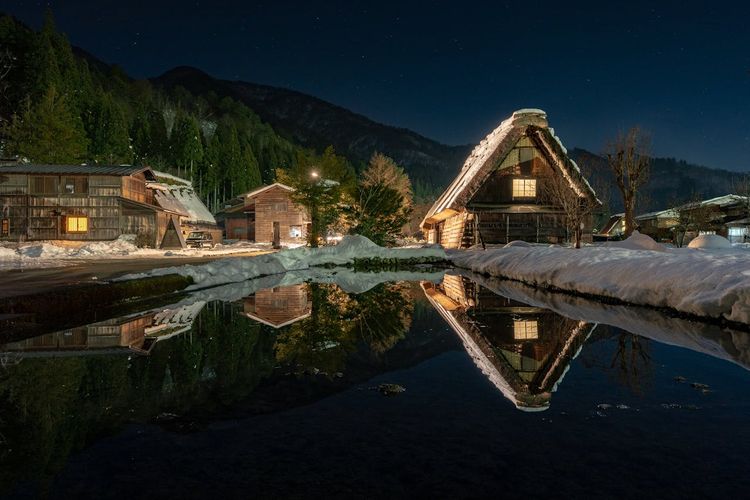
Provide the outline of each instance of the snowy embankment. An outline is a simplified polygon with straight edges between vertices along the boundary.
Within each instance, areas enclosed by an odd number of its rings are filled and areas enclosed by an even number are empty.
[[[612,306],[601,302],[567,294],[552,293],[512,281],[483,276],[463,270],[455,270],[450,273],[465,276],[497,294],[533,306],[551,310],[563,316],[592,323],[611,325],[634,334],[666,344],[689,349],[737,364],[746,369],[750,369],[750,337],[744,332],[725,328],[709,323],[670,316],[654,309],[632,306]]]
[[[259,244],[244,242],[238,242],[230,244],[218,244],[213,248],[192,248],[169,250],[160,249],[140,248],[134,244],[135,235],[124,235],[113,241],[101,241],[78,244],[74,242],[36,242],[10,246],[0,246],[0,270],[8,269],[48,267],[55,267],[73,264],[78,261],[108,259],[149,259],[165,257],[206,257],[265,251],[271,251],[271,244]]]
[[[302,247],[258,256],[223,259],[199,265],[187,265],[156,269],[145,273],[131,274],[119,279],[125,280],[173,274],[191,277],[194,283],[188,290],[240,282],[260,277],[308,269],[315,266],[332,265],[343,266],[353,264],[358,259],[375,259],[411,262],[434,262],[448,260],[444,250],[438,246],[418,248],[382,248],[363,236],[354,235],[344,237],[338,245],[315,248]],[[362,273],[363,277],[369,273]]]
[[[479,273],[518,281],[529,285],[609,299],[615,299],[626,303],[673,309],[680,312],[703,317],[720,318],[750,324],[750,256],[746,250],[706,248],[667,248],[642,235],[636,234],[624,242],[574,249],[560,247],[516,246],[495,249],[458,251],[450,252],[449,256],[454,265]]]

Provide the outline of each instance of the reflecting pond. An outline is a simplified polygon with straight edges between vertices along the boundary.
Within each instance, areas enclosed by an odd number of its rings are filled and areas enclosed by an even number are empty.
[[[669,316],[655,310],[607,305],[470,274],[436,272],[363,274],[328,269],[311,274],[289,274],[200,291],[175,298],[176,303],[105,319],[97,318],[60,332],[23,324],[19,334],[6,327],[0,355],[0,494],[19,497],[94,497],[98,498],[184,496],[411,496],[419,494],[486,496],[495,490],[526,495],[721,496],[747,492],[749,463],[750,334]]]

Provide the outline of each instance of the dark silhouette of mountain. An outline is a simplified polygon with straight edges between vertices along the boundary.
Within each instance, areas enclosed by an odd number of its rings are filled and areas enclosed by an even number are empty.
[[[280,134],[296,144],[321,151],[329,145],[333,145],[337,152],[346,156],[356,164],[368,161],[373,152],[378,151],[390,156],[407,171],[412,179],[440,190],[451,181],[470,152],[472,145],[448,146],[422,136],[410,130],[381,124],[361,115],[312,96],[291,90],[247,82],[220,80],[192,67],[177,67],[152,80],[157,86],[169,88],[181,86],[197,96],[212,92],[220,96],[228,96],[241,102],[249,107]]]
[[[673,158],[653,158],[648,183],[644,188],[636,212],[641,213],[669,208],[688,201],[695,197],[706,199],[732,193],[738,180],[746,174],[692,164]],[[604,157],[579,148],[575,148],[569,151],[570,156],[577,162],[605,203],[609,201],[610,210],[615,213],[623,210],[622,200],[611,172]]]

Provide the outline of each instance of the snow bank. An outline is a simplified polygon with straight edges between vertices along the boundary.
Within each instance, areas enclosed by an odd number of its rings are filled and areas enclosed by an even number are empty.
[[[620,248],[632,250],[642,250],[661,251],[665,251],[666,247],[658,243],[649,236],[642,234],[634,230],[630,237],[622,241],[616,241],[605,243],[604,246],[616,248]]]
[[[731,249],[732,245],[729,240],[721,236],[713,234],[703,234],[705,235],[700,235],[688,243],[688,248],[697,249]]]
[[[655,310],[629,306],[613,306],[575,296],[552,293],[518,283],[479,275],[460,270],[456,274],[465,276],[497,294],[529,305],[548,309],[568,318],[594,323],[607,324],[662,343],[689,349],[737,364],[746,369],[750,369],[750,339],[746,333],[720,327],[712,324],[693,321],[668,316]]]
[[[750,323],[750,262],[745,251],[698,252],[688,249],[667,249],[663,251],[641,250],[598,246],[578,250],[558,247],[503,248],[484,251],[453,251],[448,255],[456,266],[492,276],[512,279],[535,286],[554,287],[562,290],[622,300],[632,304],[671,308],[684,313]]]
[[[358,235],[345,236],[338,245],[315,248],[302,247],[258,256],[218,260],[204,264],[162,268],[143,273],[127,275],[121,278],[123,280],[171,274],[178,274],[191,277],[195,283],[189,289],[201,288],[239,282],[259,277],[306,269],[315,266],[328,265],[343,265],[352,264],[355,259],[370,259],[374,258],[403,260],[416,259],[447,260],[447,256],[444,250],[438,246],[419,248],[386,248],[380,247],[365,237]]]
[[[504,245],[504,248],[520,247],[521,248],[531,247],[533,245],[529,243],[524,241],[518,240],[514,240]]]

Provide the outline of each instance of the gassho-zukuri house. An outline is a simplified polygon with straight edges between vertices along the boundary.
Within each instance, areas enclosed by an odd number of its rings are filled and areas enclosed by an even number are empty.
[[[564,211],[545,195],[545,183],[553,176],[562,176],[581,199],[600,205],[595,193],[548,124],[545,111],[536,109],[524,109],[515,112],[486,137],[470,154],[456,178],[429,210],[421,225],[430,243],[438,243],[447,248],[465,248],[481,243],[488,244],[507,243],[514,240],[545,243],[560,243],[569,240]],[[582,241],[591,241],[592,221],[590,217],[584,224]]]

